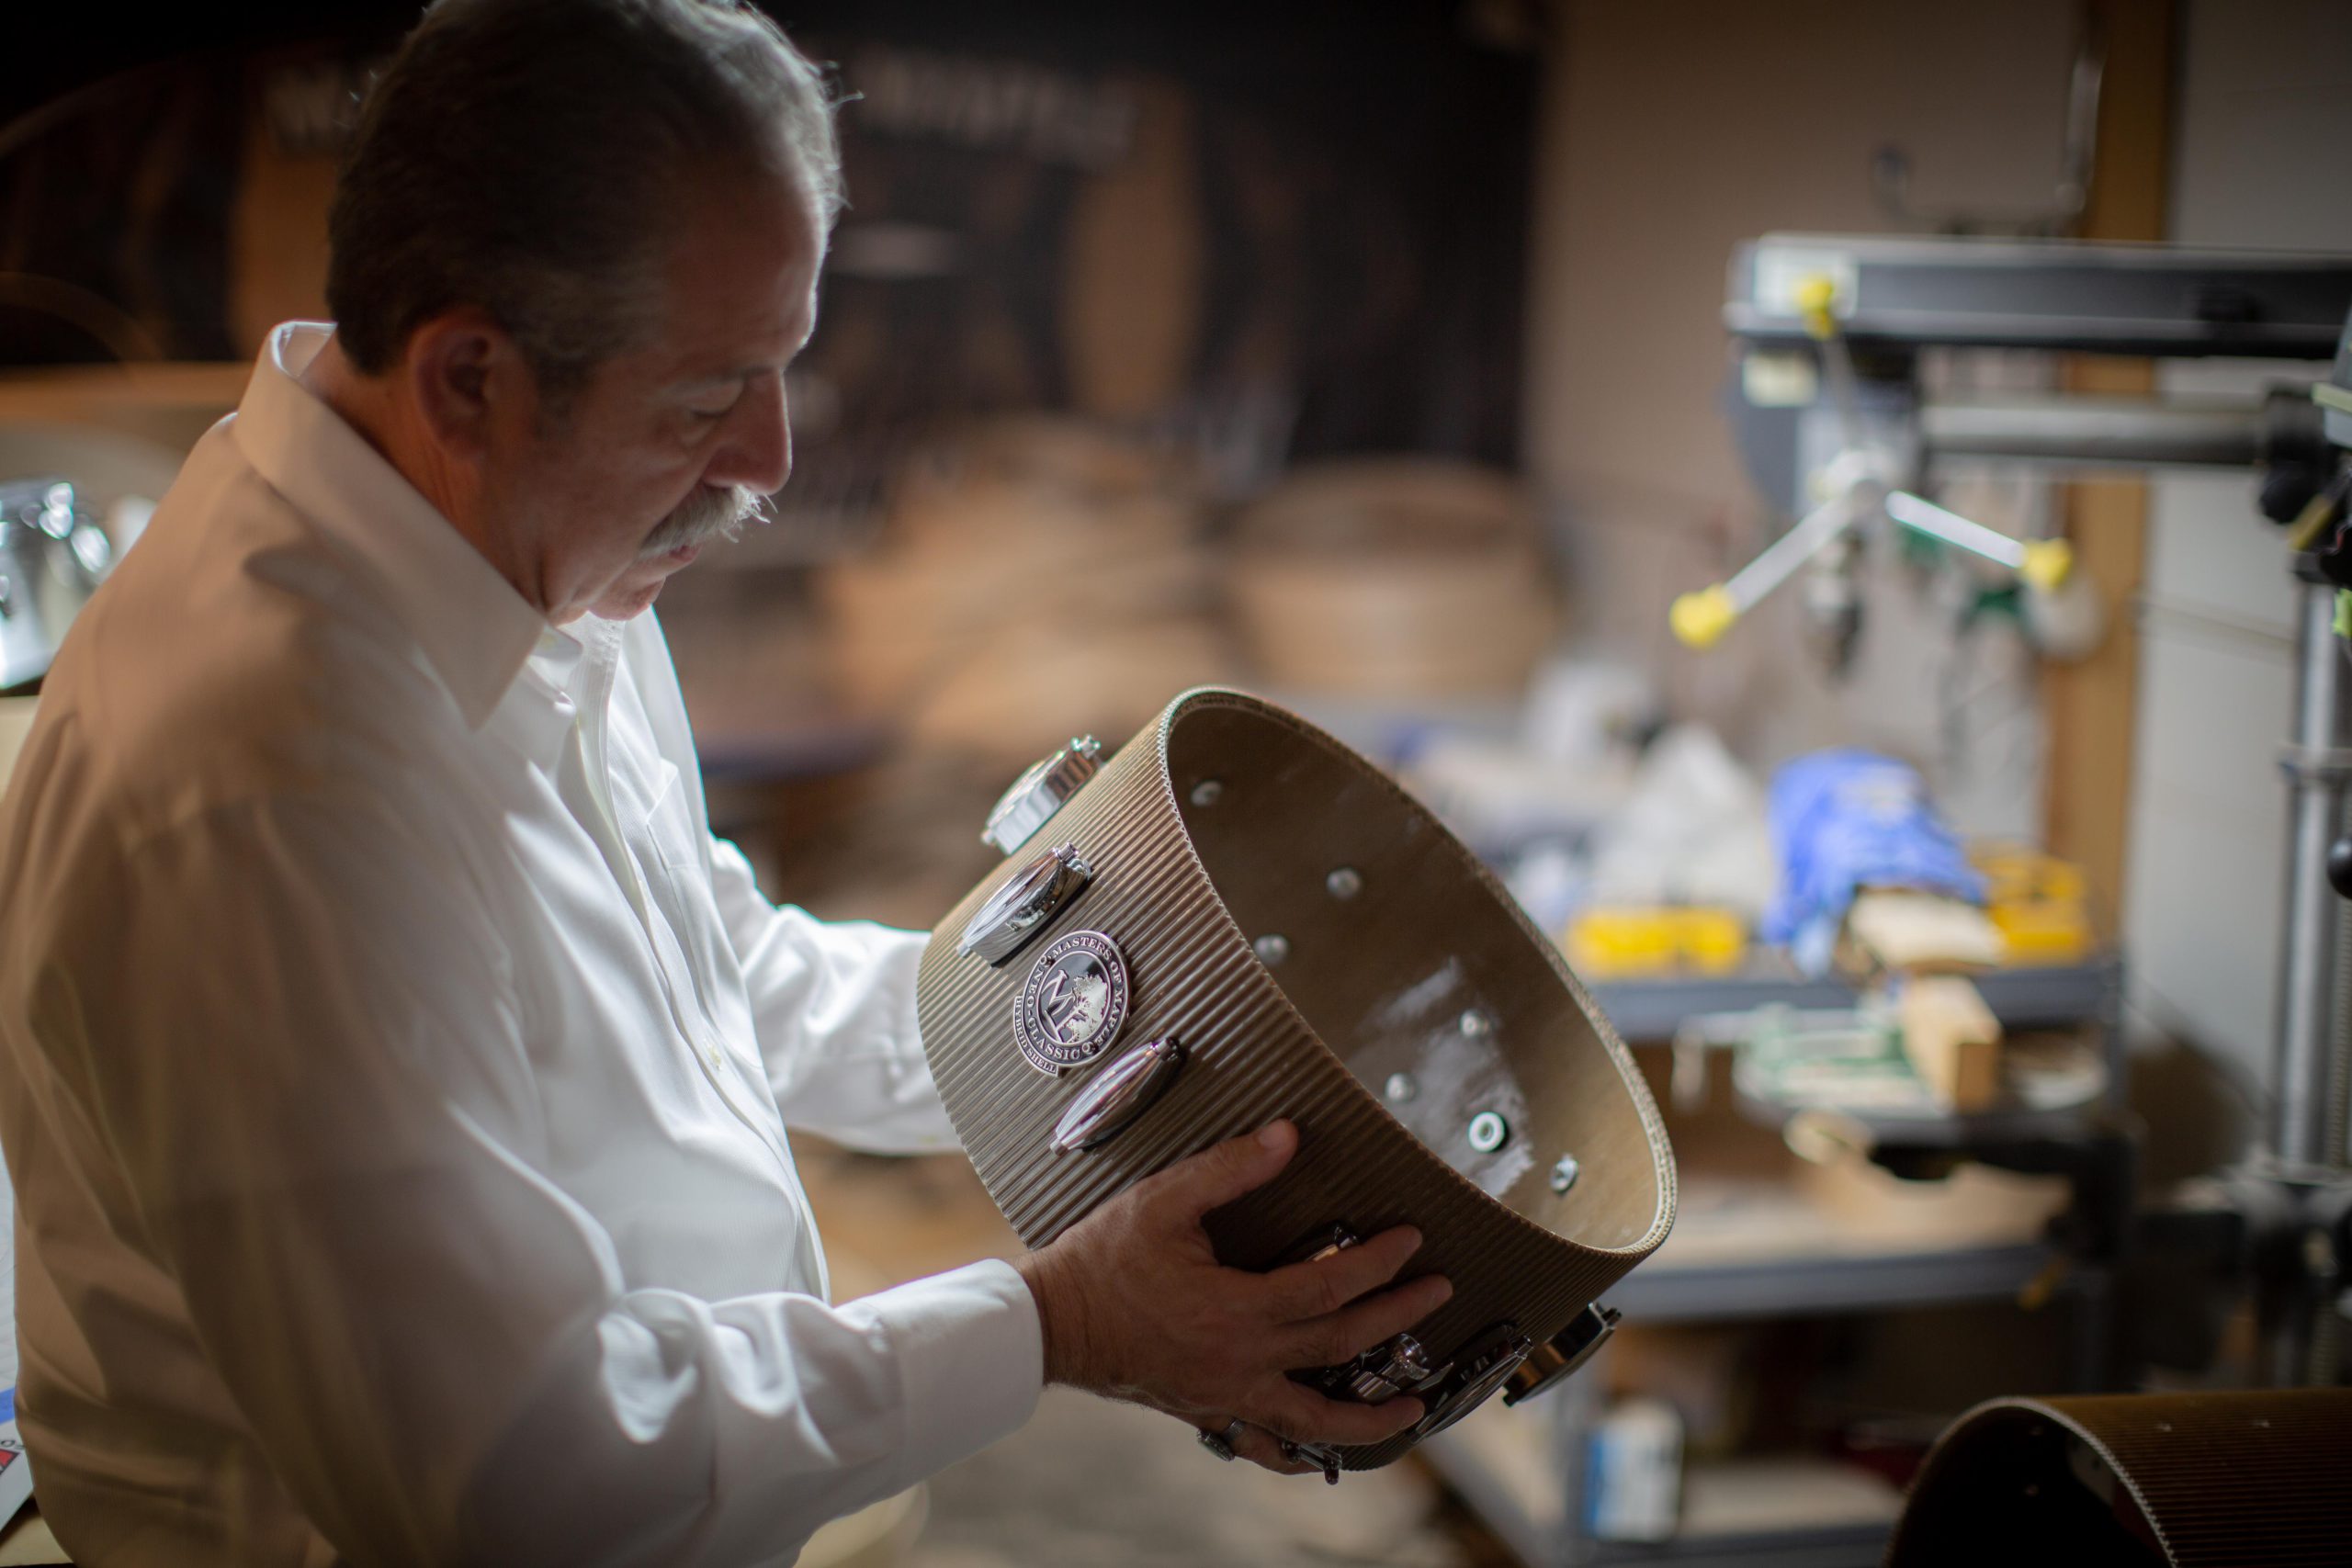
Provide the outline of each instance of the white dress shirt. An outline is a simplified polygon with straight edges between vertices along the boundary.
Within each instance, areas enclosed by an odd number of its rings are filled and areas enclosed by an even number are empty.
[[[922,937],[771,907],[736,849],[711,838],[678,688],[653,617],[550,628],[420,494],[297,379],[329,329],[291,324],[272,336],[239,412],[202,438],[141,541],[72,628],[0,813],[0,1137],[17,1191],[22,1416],[44,1513],[84,1563],[745,1563],[789,1561],[816,1527],[977,1450],[1027,1419],[1043,1381],[1035,1305],[1010,1266],[991,1261],[833,1307],[786,1123],[886,1151],[954,1147],[917,1040],[912,986]]]

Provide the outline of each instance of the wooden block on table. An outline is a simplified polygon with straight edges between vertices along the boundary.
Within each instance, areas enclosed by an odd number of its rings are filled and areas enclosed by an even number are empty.
[[[1886,969],[1904,972],[1968,970],[1993,967],[2001,962],[2004,949],[2001,933],[1983,909],[1960,898],[1912,889],[1873,887],[1858,893],[1847,915],[1847,930],[1853,941]]]
[[[1989,1108],[1999,1090],[2001,1026],[1971,982],[1957,976],[1929,975],[1909,976],[1898,1004],[1905,1050],[1915,1070],[1939,1100],[1960,1112]]]

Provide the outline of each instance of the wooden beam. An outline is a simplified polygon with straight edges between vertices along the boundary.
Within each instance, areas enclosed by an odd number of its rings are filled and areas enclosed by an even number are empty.
[[[2064,498],[2064,513],[2077,564],[2106,609],[2109,635],[2086,660],[2045,666],[2042,691],[2048,740],[2044,827],[2051,851],[2081,865],[2109,930],[2120,922],[2126,861],[2136,711],[2137,654],[2136,604],[2143,576],[2148,487],[2139,479],[2071,484]],[[2093,240],[2163,240],[2170,163],[2176,8],[2171,0],[2085,0],[2086,22],[2104,41],[2105,58],[2096,157],[2081,237]],[[2063,382],[2072,391],[2145,395],[2155,388],[2154,366],[2146,360],[2080,357],[2064,367]]]

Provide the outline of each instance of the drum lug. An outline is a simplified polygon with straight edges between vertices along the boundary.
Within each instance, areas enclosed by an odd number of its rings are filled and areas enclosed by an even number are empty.
[[[1101,746],[1091,736],[1075,738],[1069,746],[1035,763],[1001,795],[989,813],[981,836],[984,841],[1010,856],[1101,770]]]
[[[1092,869],[1069,843],[1035,858],[1001,883],[967,923],[957,948],[960,955],[978,954],[993,966],[1009,961],[1092,880]]]
[[[1329,1393],[1374,1405],[1434,1382],[1451,1371],[1451,1363],[1434,1365],[1427,1349],[1410,1333],[1401,1333],[1365,1351],[1347,1364],[1325,1370],[1321,1380]]]
[[[1328,1484],[1337,1485],[1341,1469],[1340,1455],[1335,1449],[1315,1444],[1282,1439],[1280,1445],[1283,1457],[1295,1462],[1306,1462],[1320,1468]]]
[[[1507,1320],[1479,1336],[1451,1370],[1450,1385],[1426,1396],[1428,1410],[1414,1430],[1416,1441],[1445,1429],[1478,1406],[1513,1374],[1532,1349],[1532,1341]]]
[[[1186,1060],[1185,1048],[1173,1036],[1137,1044],[1099,1073],[1071,1103],[1057,1123],[1048,1140],[1049,1150],[1057,1156],[1097,1147],[1131,1125],[1170,1085]]]
[[[1612,1335],[1623,1315],[1615,1309],[1593,1303],[1577,1314],[1566,1328],[1541,1346],[1535,1347],[1513,1371],[1503,1402],[1512,1406],[1563,1382],[1589,1362]]]

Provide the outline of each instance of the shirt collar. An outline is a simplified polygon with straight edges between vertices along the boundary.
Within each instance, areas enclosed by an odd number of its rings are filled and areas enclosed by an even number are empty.
[[[607,705],[619,660],[624,628],[618,624],[587,614],[565,627],[544,625],[523,669],[494,709],[488,728],[508,739],[521,751],[551,773],[559,766],[562,749],[582,713],[600,713]]]
[[[390,594],[390,607],[419,645],[470,726],[479,729],[490,719],[548,624],[392,465],[298,379],[334,330],[329,324],[291,322],[277,327],[268,337],[230,429],[252,467],[300,513],[373,570]]]
[[[522,752],[550,773],[558,767],[562,748],[580,710],[574,688],[584,650],[581,643],[561,627],[544,626],[521,672],[498,703],[487,728],[506,738]]]

